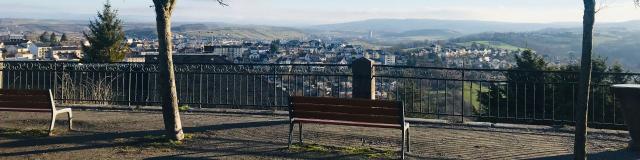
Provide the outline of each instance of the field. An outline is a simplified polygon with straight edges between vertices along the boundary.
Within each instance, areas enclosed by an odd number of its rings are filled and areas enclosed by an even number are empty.
[[[516,50],[521,49],[519,50],[524,50],[524,48],[522,48],[508,44],[503,42],[495,41],[469,41],[471,42],[457,43],[457,44],[462,46],[469,47],[475,42],[476,43],[480,45],[486,45],[495,48],[510,50]]]
[[[479,107],[481,106],[480,101],[478,97],[479,92],[488,92],[489,90],[488,88],[477,83],[473,82],[464,82],[463,95],[464,101],[472,105],[474,111],[478,111],[482,108]]]

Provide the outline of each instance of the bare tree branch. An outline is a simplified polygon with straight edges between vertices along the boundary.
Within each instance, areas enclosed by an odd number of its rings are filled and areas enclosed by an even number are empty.
[[[223,1],[225,0],[215,0],[220,4],[218,5],[225,6],[230,6],[228,4]]]
[[[605,9],[609,7],[609,6],[606,2],[606,0],[602,0],[597,4],[599,4],[598,8],[596,8],[595,12],[596,14],[600,12],[600,11]],[[640,0],[633,0],[636,1],[640,1]]]

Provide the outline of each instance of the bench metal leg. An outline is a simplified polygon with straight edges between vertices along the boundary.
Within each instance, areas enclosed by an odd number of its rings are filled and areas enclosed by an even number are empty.
[[[291,122],[290,121],[289,130],[288,144],[288,148],[291,148],[292,140],[293,124],[295,123]]]
[[[411,140],[410,135],[410,130],[409,128],[406,129],[407,131],[406,130],[407,136],[406,138],[408,139],[406,139],[407,151],[408,152],[410,153],[411,151],[410,138]]]
[[[405,140],[406,136],[406,131],[404,128],[402,131],[402,143],[401,148],[402,146],[401,151],[401,159],[405,159],[405,148],[406,140],[405,142],[406,138]]]
[[[68,114],[69,128],[69,130],[73,130],[72,122],[73,120],[73,116],[71,111],[67,112]]]
[[[303,142],[303,136],[302,127],[302,123],[298,123],[299,125],[299,143],[302,144]]]
[[[58,113],[52,112],[52,116],[50,125],[49,134],[49,135],[53,135],[53,131],[55,123],[56,118],[56,114]]]

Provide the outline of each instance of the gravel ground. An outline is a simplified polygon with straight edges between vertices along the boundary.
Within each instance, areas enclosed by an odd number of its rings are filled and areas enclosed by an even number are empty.
[[[287,117],[279,115],[263,115],[216,113],[182,113],[184,130],[188,133],[188,139],[182,143],[161,140],[163,126],[161,113],[149,111],[74,111],[74,132],[66,129],[66,116],[59,116],[55,135],[50,137],[42,135],[48,123],[49,114],[41,113],[0,112],[0,159],[378,159],[397,158],[397,155],[376,156],[382,155],[374,153],[386,153],[399,150],[400,130],[342,126],[304,124],[304,144],[317,144],[321,148],[306,147],[296,150],[287,150]],[[412,124],[411,134],[412,142],[412,152],[408,154],[408,159],[571,159],[573,137],[572,133],[543,130],[511,129],[438,124]],[[589,135],[589,151],[592,159],[635,159],[640,157],[626,151],[628,135],[620,134],[597,133]],[[371,153],[353,151],[353,148],[374,148]]]

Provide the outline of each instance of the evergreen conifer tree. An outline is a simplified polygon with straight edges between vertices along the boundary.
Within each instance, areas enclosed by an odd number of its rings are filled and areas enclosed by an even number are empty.
[[[45,32],[40,35],[39,37],[39,41],[44,42],[49,42],[49,37],[46,36],[49,34],[46,30]]]
[[[63,33],[60,39],[61,42],[68,41],[68,37],[67,37],[66,33]]]
[[[82,60],[85,62],[99,62],[101,63],[122,61],[125,57],[126,53],[128,53],[130,49],[126,46],[125,39],[125,34],[122,25],[122,21],[117,16],[117,10],[111,9],[110,1],[107,1],[104,5],[102,12],[97,13],[97,19],[89,23],[89,33],[83,33],[85,38],[89,43],[89,46],[83,46],[84,56]]]
[[[55,33],[51,33],[49,40],[49,41],[51,44],[52,45],[56,45],[58,42],[57,35]]]

